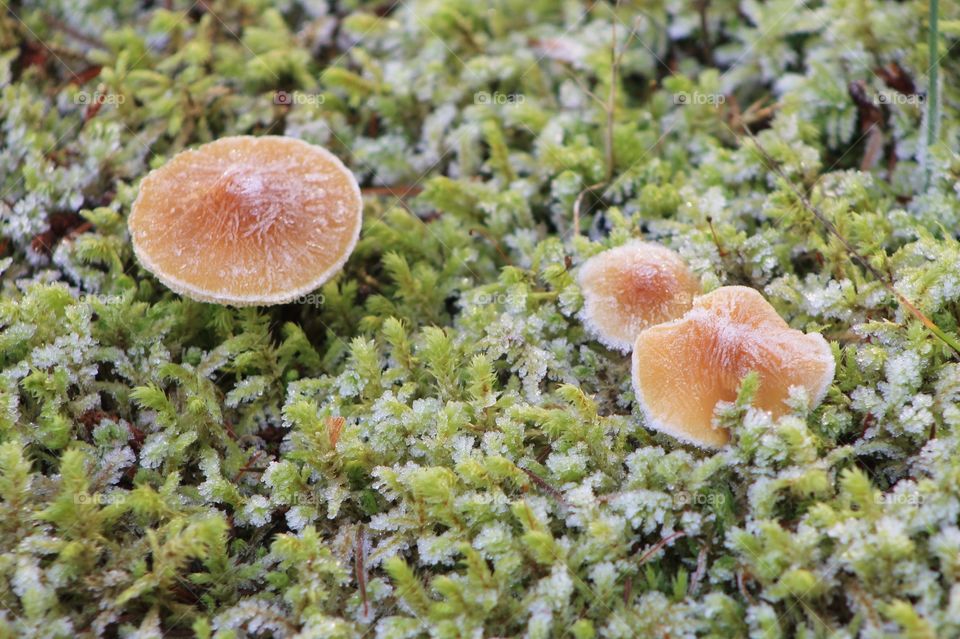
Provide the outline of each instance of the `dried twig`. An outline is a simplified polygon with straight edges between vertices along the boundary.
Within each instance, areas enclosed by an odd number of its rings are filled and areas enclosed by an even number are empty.
[[[727,256],[727,252],[724,248],[716,231],[714,226],[712,216],[707,216],[706,219],[712,235],[713,240],[717,248],[720,258],[723,259]]]
[[[867,137],[867,143],[860,167],[861,171],[868,171],[875,166],[883,150],[883,137],[882,133],[883,121],[883,112],[867,95],[866,82],[860,80],[849,83],[847,90],[857,106],[860,123],[861,135]]]
[[[345,418],[341,416],[336,416],[334,417],[327,417],[325,421],[328,431],[331,447],[335,449],[345,423]]]
[[[594,191],[606,185],[608,182],[600,182],[589,186],[582,190],[578,195],[575,201],[573,211],[573,233],[575,236],[580,234],[580,210],[583,198],[586,194],[586,193]]]
[[[561,492],[555,488],[546,481],[531,471],[525,468],[520,469],[539,487],[550,495],[563,506],[567,506],[569,505],[564,498]]]
[[[504,251],[500,242],[487,231],[485,229],[478,227],[473,227],[468,232],[471,236],[478,235],[489,241],[503,260],[509,265],[514,265],[508,254]]]
[[[697,560],[697,566],[695,571],[693,574],[688,590],[688,594],[692,596],[696,595],[700,584],[706,572],[707,562],[707,558],[709,550],[709,546],[705,545],[700,548]]]
[[[685,537],[686,533],[682,531],[678,531],[661,539],[639,558],[639,565],[643,565],[648,560],[657,552],[669,543],[677,539]]]
[[[730,122],[729,127],[735,132],[741,132],[748,126],[753,124],[765,122],[774,116],[775,112],[781,107],[780,103],[774,103],[766,106],[766,98],[761,98],[750,104],[747,109],[742,111],[736,96],[731,94],[728,98],[730,106],[728,118]]]
[[[914,81],[907,71],[895,61],[891,61],[875,70],[875,74],[882,79],[887,86],[904,95],[913,96],[919,95]]]
[[[752,605],[756,605],[757,603],[756,599],[750,594],[746,587],[745,578],[745,571],[741,570],[737,572],[736,577],[738,589],[747,601]]]
[[[107,45],[102,41],[94,37],[81,32],[68,25],[49,13],[43,13],[43,20],[52,28],[59,31],[76,40],[92,47],[105,50],[108,49]]]
[[[258,450],[253,453],[244,465],[237,473],[233,479],[234,484],[235,483],[240,480],[245,473],[250,472],[252,467],[254,463],[262,454],[262,452]]]
[[[369,616],[369,606],[366,588],[365,549],[364,551],[365,542],[364,527],[362,523],[358,526],[356,537],[355,560],[355,572],[358,585],[363,603],[365,617]]]

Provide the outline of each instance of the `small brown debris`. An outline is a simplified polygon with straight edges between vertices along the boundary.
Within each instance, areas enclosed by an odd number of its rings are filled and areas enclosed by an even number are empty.
[[[325,421],[328,431],[330,443],[332,448],[336,448],[337,443],[346,421],[344,417],[340,416],[336,416],[334,417],[327,417]]]

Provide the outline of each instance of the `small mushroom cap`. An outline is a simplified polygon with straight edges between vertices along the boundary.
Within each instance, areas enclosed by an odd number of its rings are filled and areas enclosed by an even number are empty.
[[[650,326],[677,318],[690,309],[694,296],[700,293],[699,282],[682,258],[676,252],[656,244],[634,241],[625,245],[602,252],[588,259],[581,267],[578,278],[584,297],[583,319],[588,329],[606,346],[624,352],[629,352],[640,332]]]
[[[357,242],[362,220],[362,199],[356,179],[340,160],[323,148],[292,138],[276,136],[238,136],[224,138],[181,153],[143,179],[128,222],[135,253],[142,265],[173,291],[197,300],[238,306],[286,303],[317,288],[341,268]]]
[[[650,427],[699,446],[714,448],[723,446],[729,440],[729,433],[712,425],[713,413],[718,401],[735,401],[741,380],[751,371],[758,372],[760,384],[753,405],[769,412],[775,419],[789,411],[786,401],[792,385],[806,388],[812,409],[822,400],[834,376],[835,362],[829,345],[821,335],[791,329],[759,292],[747,287],[729,285],[694,300],[692,309],[680,319],[649,328],[639,335],[633,351],[633,382],[637,401]]]

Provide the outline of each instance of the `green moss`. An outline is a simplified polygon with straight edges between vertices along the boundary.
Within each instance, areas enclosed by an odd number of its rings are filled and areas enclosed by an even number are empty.
[[[922,101],[894,89],[928,91],[927,3],[789,2],[649,5],[546,0],[416,0],[406,3],[237,0],[159,3],[48,1],[17,4],[0,16],[0,615],[0,636],[399,637],[741,637],[956,636],[960,633],[959,355],[915,317],[817,218],[798,192],[949,339],[956,340],[960,311],[958,88],[958,57],[941,58],[939,143],[926,145]],[[366,187],[364,228],[357,249],[338,278],[293,304],[266,308],[222,308],[177,297],[134,260],[124,224],[142,176],[184,148],[233,134],[287,134],[326,146],[342,157]],[[773,420],[749,406],[758,380],[747,377],[736,402],[717,410],[733,441],[717,453],[693,449],[646,428],[634,404],[627,359],[592,340],[581,325],[576,270],[589,256],[638,236],[679,250],[707,288],[740,283],[762,290],[792,327],[821,332],[832,341],[838,374],[822,406]],[[942,1],[940,51],[956,45],[960,6]],[[869,122],[883,135],[881,153],[870,161]],[[855,96],[897,95],[876,111]],[[613,32],[623,54],[610,63]]]

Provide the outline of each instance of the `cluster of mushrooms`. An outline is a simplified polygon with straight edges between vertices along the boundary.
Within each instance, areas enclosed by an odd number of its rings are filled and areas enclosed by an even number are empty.
[[[632,376],[636,399],[648,426],[683,441],[707,448],[718,448],[726,444],[730,436],[726,429],[716,427],[713,418],[717,403],[735,401],[742,379],[753,370],[760,376],[754,406],[768,412],[775,418],[788,412],[791,387],[803,387],[811,409],[821,402],[834,376],[835,364],[830,346],[820,334],[792,330],[758,291],[745,286],[724,286],[702,296],[698,280],[678,254],[660,245],[635,241],[592,257],[582,265],[578,277],[584,298],[583,320],[588,329],[606,346],[626,353],[632,349]]]
[[[128,222],[135,253],[142,265],[173,291],[197,300],[238,306],[279,304],[292,301],[318,288],[342,267],[358,240],[362,219],[362,198],[356,179],[337,157],[319,146],[283,136],[240,136],[224,138],[181,153],[143,179]],[[633,350],[633,381],[637,400],[650,427],[703,447],[720,447],[728,441],[729,433],[712,425],[716,403],[735,399],[742,377],[753,370],[761,377],[755,405],[778,417],[786,411],[791,387],[804,387],[812,407],[821,401],[835,373],[831,350],[822,336],[791,329],[756,290],[739,286],[723,287],[702,296],[699,282],[679,255],[659,245],[636,241],[594,256],[582,266],[578,278],[584,293],[586,326],[607,346],[626,352]]]

